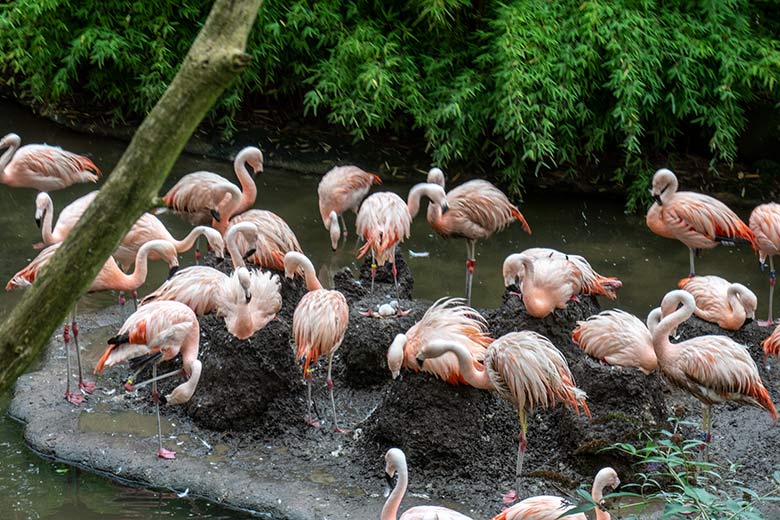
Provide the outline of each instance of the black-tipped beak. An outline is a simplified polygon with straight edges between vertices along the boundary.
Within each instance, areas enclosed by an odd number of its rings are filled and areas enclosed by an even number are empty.
[[[662,203],[660,195],[653,194],[655,195],[652,196],[654,200],[658,205],[662,205]]]
[[[446,214],[446,213],[449,209],[448,203],[446,201],[441,204],[442,214]]]
[[[242,258],[245,261],[256,253],[256,248],[252,248],[243,255]]]
[[[388,486],[393,487],[393,477],[389,475],[386,471],[385,473],[385,479],[388,485]]]
[[[754,321],[754,318],[746,318],[743,325],[746,325]]]
[[[424,361],[424,358],[422,358],[418,356],[416,359],[418,366],[419,369],[422,370]]]
[[[170,267],[169,271],[168,276],[169,279],[175,275],[179,268],[178,264],[177,266],[174,266]]]
[[[220,222],[221,222],[221,217],[218,211],[211,209],[210,212],[211,215],[215,221]]]
[[[35,218],[35,220],[36,224],[39,229],[41,228],[41,224],[42,222],[41,218]]]
[[[245,294],[246,303],[249,303],[251,300],[252,299],[252,295],[250,291],[246,289]]]
[[[160,394],[159,393],[158,398],[160,404],[165,405],[167,404],[167,399],[164,395]]]

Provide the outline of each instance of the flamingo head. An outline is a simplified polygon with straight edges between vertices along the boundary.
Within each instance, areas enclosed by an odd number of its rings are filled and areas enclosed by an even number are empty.
[[[551,298],[544,294],[540,294],[536,291],[528,290],[523,290],[523,301],[528,312],[532,316],[536,318],[543,318],[552,313],[555,309],[555,305]]]
[[[385,457],[386,462],[385,469],[386,477],[390,485],[392,485],[391,480],[395,475],[397,471],[402,473],[406,468],[406,458],[404,452],[397,448],[393,448],[388,450]]]
[[[651,194],[656,203],[661,205],[674,195],[678,187],[678,182],[676,177],[673,172],[667,169],[660,169],[653,175]]]
[[[524,272],[524,268],[521,254],[515,253],[506,257],[503,264],[502,270],[505,287],[508,287],[514,284],[521,285]]]
[[[424,359],[430,359],[440,357],[448,352],[452,351],[452,342],[446,340],[436,339],[430,341],[423,346],[418,353],[416,358],[419,369],[423,368]]]
[[[244,164],[248,171],[256,175],[263,172],[263,165],[264,159],[261,150],[255,147],[249,147],[243,150],[243,154]]]
[[[387,358],[388,368],[390,369],[393,379],[396,379],[400,374],[400,370],[403,362],[404,352],[407,340],[407,336],[404,334],[398,334],[393,341],[389,349],[388,348]]]
[[[442,170],[435,167],[430,169],[427,175],[427,182],[439,185],[443,188],[445,187],[445,178]]]
[[[184,383],[176,387],[170,394],[166,395],[164,401],[166,405],[173,405],[185,403],[190,400],[198,384],[202,370],[202,364],[199,360],[195,359],[188,368],[185,368],[185,373],[188,377],[188,380]]]
[[[40,229],[42,221],[45,216],[47,211],[51,210],[52,202],[51,197],[45,192],[40,192],[36,197],[35,206],[36,204],[35,218],[36,224]]]
[[[252,298],[251,287],[251,273],[245,266],[241,266],[235,271],[239,284],[243,291],[246,303],[250,302]]]
[[[744,307],[745,313],[747,319],[755,319],[755,313],[757,306],[757,297],[752,291],[742,284],[735,283],[731,285],[735,288],[735,292],[739,300]]]
[[[145,249],[154,254],[167,263],[170,269],[169,273],[169,277],[175,273],[179,266],[179,262],[178,253],[174,245],[169,241],[160,239],[156,239],[145,243],[141,248],[139,252]]]
[[[224,259],[225,242],[220,232],[213,228],[204,226],[203,233],[207,240],[217,259]]]
[[[594,480],[594,490],[601,492],[604,488],[608,487],[613,490],[617,488],[620,484],[620,480],[615,470],[609,466],[600,470],[597,474]]]
[[[654,309],[649,313],[647,317],[646,322],[647,327],[651,334],[652,334],[656,327],[660,322],[663,317],[663,312],[660,307]]]
[[[7,148],[12,147],[18,148],[21,142],[21,138],[17,134],[13,133],[9,133],[3,137],[0,141],[0,150]]]
[[[328,226],[331,243],[332,250],[336,252],[341,235],[341,231],[339,225],[337,212],[331,211],[328,219],[329,221]]]

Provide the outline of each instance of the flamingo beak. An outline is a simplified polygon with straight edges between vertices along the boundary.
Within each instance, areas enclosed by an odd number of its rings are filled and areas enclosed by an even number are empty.
[[[251,301],[252,297],[251,292],[249,289],[245,289],[245,295],[246,303],[248,303]]]
[[[658,205],[662,205],[662,203],[661,198],[659,194],[653,194],[652,197],[654,200]]]
[[[245,260],[245,261],[256,253],[256,248],[252,248],[243,255],[242,259]]]
[[[221,217],[218,211],[213,209],[211,209],[210,212],[211,215],[215,221],[220,222],[221,222]]]
[[[41,222],[42,222],[41,218],[36,217],[35,220],[36,224],[39,229],[41,228]]]
[[[447,213],[445,212],[447,212],[449,208],[448,203],[446,200],[443,200],[441,204],[442,215]]]
[[[392,489],[393,485],[393,478],[389,473],[385,472],[385,479],[389,487],[390,486]]]
[[[169,270],[168,277],[169,279],[175,275],[179,268],[178,264],[174,266],[171,266]]]
[[[419,355],[416,358],[416,359],[418,366],[419,369],[422,370],[424,361],[424,358]]]

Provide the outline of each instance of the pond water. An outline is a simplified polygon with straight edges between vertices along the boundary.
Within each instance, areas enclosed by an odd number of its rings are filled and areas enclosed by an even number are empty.
[[[501,265],[506,255],[531,247],[549,247],[585,256],[602,276],[618,276],[624,283],[616,302],[601,300],[605,307],[617,306],[644,317],[688,270],[688,250],[680,243],[655,236],[646,228],[643,215],[625,215],[620,201],[537,194],[529,196],[520,207],[534,232],[529,237],[516,224],[488,240],[477,243],[477,262],[472,304],[477,307],[499,306],[503,291]],[[243,518],[247,514],[219,508],[202,501],[178,498],[175,494],[141,490],[40,458],[25,448],[20,427],[4,415],[10,396],[0,396],[0,507],[11,513],[11,518],[56,518],[61,519],[161,517]],[[343,266],[355,266],[354,215],[347,215],[350,235],[346,246],[332,254],[327,233],[320,222],[316,194],[318,176],[297,174],[267,167],[265,174],[258,177],[257,207],[272,210],[287,220],[324,281]],[[435,299],[446,295],[463,296],[465,276],[465,243],[461,240],[444,240],[433,233],[421,214],[414,222],[411,238],[402,247],[415,278],[415,298]],[[4,117],[0,125],[0,135],[16,131],[25,143],[46,143],[59,145],[72,151],[87,154],[108,174],[124,150],[125,142],[75,133],[29,114],[25,109],[7,102],[0,102]],[[33,219],[35,191],[0,186],[0,279],[4,283],[38,253],[31,246],[42,239]],[[767,276],[759,271],[756,258],[749,249],[719,248],[705,252],[696,265],[700,274],[714,273],[752,288],[759,298],[758,316],[766,316]],[[198,170],[214,171],[234,180],[231,162],[186,155],[178,160],[165,186],[167,190],[181,175]],[[67,204],[95,187],[80,185],[52,193],[56,215]],[[96,309],[115,303],[115,294],[86,295],[80,302],[79,309]],[[148,283],[138,291],[143,295],[163,281],[167,270],[163,265],[152,265]],[[183,237],[190,227],[170,213],[160,216],[176,237]],[[20,298],[22,292],[0,293],[0,316],[5,316]],[[410,185],[386,183],[379,189],[396,191],[404,197]],[[181,265],[193,263],[192,253],[184,254]],[[409,256],[409,250],[429,253],[427,257]],[[736,210],[746,220],[749,208]],[[250,143],[235,143],[239,147]]]

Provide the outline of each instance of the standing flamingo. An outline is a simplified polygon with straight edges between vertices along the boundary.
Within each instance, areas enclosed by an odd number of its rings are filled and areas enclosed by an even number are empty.
[[[98,193],[97,189],[77,199],[64,208],[60,213],[55,227],[53,224],[54,209],[52,200],[48,193],[44,192],[40,192],[36,197],[36,203],[35,220],[41,231],[43,244],[46,246],[63,241],[76,224]]]
[[[774,203],[758,205],[751,213],[749,220],[749,226],[756,238],[755,244],[758,250],[760,264],[763,271],[767,256],[769,260],[770,277],[769,282],[770,288],[768,309],[768,317],[766,322],[758,322],[763,326],[773,325],[773,294],[776,281],[776,275],[773,263],[773,256],[780,254],[780,204]]]
[[[11,133],[0,139],[0,150],[6,149],[0,158],[0,183],[15,187],[33,188],[42,191],[51,191],[61,189],[79,182],[96,182],[102,174],[95,164],[87,157],[66,151],[58,147],[35,144],[20,146],[21,140],[17,134]]]
[[[689,248],[690,276],[695,276],[694,257],[697,250],[715,248],[718,244],[731,245],[742,242],[755,245],[755,236],[749,227],[730,209],[723,203],[712,197],[697,192],[678,192],[678,181],[674,173],[667,169],[659,169],[654,175],[652,183],[652,194],[655,202],[648,211],[646,218],[647,226],[659,236],[680,240]]]
[[[386,463],[385,468],[387,483],[392,486],[392,479],[397,472],[398,476],[397,483],[388,497],[381,513],[380,520],[396,520],[398,511],[408,486],[408,469],[405,454],[398,448],[389,449],[385,456]],[[418,506],[407,510],[401,515],[400,520],[471,520],[469,517],[447,508],[435,506]]]
[[[146,244],[139,250],[136,262],[136,268],[133,274],[128,275],[123,272],[112,257],[106,261],[89,288],[87,292],[96,292],[110,290],[121,290],[128,291],[135,290],[145,282],[147,271],[147,257],[154,251],[167,261],[172,269],[178,266],[178,259],[175,249],[168,241],[156,240]],[[69,353],[70,331],[66,321],[63,336],[66,353],[66,387],[65,398],[74,404],[79,404],[83,401],[83,392],[90,393],[95,389],[95,383],[83,381],[78,338],[79,329],[76,320],[76,305],[74,305],[71,324],[77,356],[79,383],[79,388],[82,393],[70,391],[70,358]],[[62,243],[57,243],[43,249],[35,259],[23,269],[15,274],[5,287],[6,291],[31,286],[39,272],[50,261]]]
[[[280,271],[284,271],[284,255],[288,252],[303,252],[293,231],[283,219],[274,213],[266,210],[251,209],[233,218],[225,237],[225,241],[234,267],[245,265],[245,260],[260,267]]]
[[[571,338],[586,354],[607,364],[622,367],[635,367],[640,369],[644,374],[649,375],[657,368],[657,361],[653,346],[651,333],[662,317],[661,309],[655,309],[648,315],[647,324],[643,323],[635,316],[619,309],[611,309],[592,316],[583,321],[578,321]]]
[[[263,154],[257,147],[246,147],[239,152],[234,161],[234,171],[241,185],[240,189],[223,177],[214,173],[203,171],[195,172],[184,176],[162,197],[166,205],[193,225],[210,225],[224,234],[227,229],[231,217],[251,208],[255,201],[257,193],[256,185],[249,173],[248,168],[255,174],[263,171]]]
[[[468,383],[462,375],[457,357],[452,354],[446,354],[434,359],[426,359],[420,367],[417,357],[421,349],[430,341],[444,339],[464,345],[478,364],[484,357],[486,348],[493,340],[488,334],[486,321],[476,310],[463,304],[465,300],[457,298],[441,298],[431,305],[420,320],[416,323],[404,334],[397,335],[388,350],[387,355],[388,366],[394,379],[398,377],[402,367],[416,372],[420,370],[430,373],[452,384]]]
[[[153,375],[149,381],[152,385],[152,394],[155,404],[158,432],[158,447],[157,456],[166,459],[175,459],[175,452],[163,448],[159,406],[161,401],[168,405],[180,404],[190,400],[199,382],[202,366],[198,359],[200,330],[197,318],[192,310],[184,304],[173,301],[161,301],[151,303],[140,308],[126,320],[117,335],[108,340],[109,346],[96,364],[95,373],[100,375],[105,367],[110,367],[122,362],[143,359],[144,364],[152,363]],[[188,379],[166,396],[159,396],[157,390],[157,381],[167,376],[157,376],[158,363],[174,359],[180,352],[182,360],[182,369],[167,375],[174,375],[182,374]],[[141,383],[134,386],[138,388],[147,383]]]
[[[465,238],[467,242],[466,277],[466,304],[470,305],[472,281],[476,262],[475,249],[477,240],[484,239],[505,228],[515,220],[520,222],[525,232],[530,234],[531,230],[526,220],[517,207],[510,203],[506,195],[492,184],[484,180],[472,180],[458,186],[446,193],[450,211],[444,213],[434,205],[428,205],[427,219],[432,228],[440,235],[446,238],[453,237]],[[429,171],[428,182],[445,186],[444,175],[440,169],[434,168]]]
[[[697,276],[681,279],[678,284],[679,288],[688,292],[694,296],[696,307],[693,314],[706,321],[716,323],[722,328],[728,330],[737,330],[743,326],[748,319],[754,319],[757,306],[757,297],[752,291],[742,284],[729,282],[719,276]]]
[[[288,252],[284,257],[285,274],[289,279],[302,267],[308,292],[302,297],[295,310],[293,317],[292,330],[296,346],[296,359],[304,361],[303,370],[308,389],[308,410],[306,418],[307,423],[313,426],[319,425],[313,418],[311,414],[312,403],[311,390],[313,376],[309,366],[322,355],[328,355],[328,364],[327,385],[329,389],[333,415],[334,432],[344,432],[338,426],[333,389],[334,384],[331,377],[333,356],[343,341],[349,319],[349,307],[343,294],[337,291],[324,289],[316,276],[314,267],[310,260],[299,252]]]
[[[372,184],[381,184],[381,178],[374,174],[366,172],[358,167],[351,165],[334,167],[324,175],[318,186],[319,210],[325,227],[329,232],[331,240],[332,249],[336,251],[342,230],[345,239],[348,235],[347,228],[343,215],[347,211],[352,210],[356,214],[361,203],[368,193]],[[339,226],[339,219],[341,219],[343,230]]]
[[[238,267],[230,277],[219,270],[205,266],[191,266],[179,270],[156,290],[145,297],[141,302],[142,306],[154,301],[178,301],[188,306],[199,316],[214,313],[224,318],[228,332],[239,339],[246,339],[262,328],[275,317],[282,304],[279,277],[268,272],[250,271],[245,267]]]
[[[557,520],[567,511],[576,507],[569,500],[555,496],[536,496],[527,498],[496,515],[492,520]],[[607,467],[599,471],[594,480],[591,493],[593,501],[598,504],[602,502],[604,488],[616,489],[621,484],[615,469]],[[611,515],[597,507],[595,511],[596,520],[610,520]],[[587,516],[583,513],[576,513],[562,517],[573,520],[587,520]]]
[[[546,337],[532,331],[510,332],[493,341],[487,349],[483,363],[484,370],[477,369],[474,357],[462,343],[445,340],[433,340],[424,345],[417,356],[419,362],[452,352],[457,356],[461,373],[468,383],[476,388],[493,389],[516,409],[521,427],[516,469],[516,488],[505,495],[504,500],[507,504],[517,499],[524,456],[527,446],[527,416],[537,408],[550,408],[560,402],[579,414],[580,405],[590,418],[590,412],[585,401],[587,397],[585,392],[575,386],[574,379],[563,356]]]
[[[672,330],[689,318],[696,308],[694,297],[686,291],[674,290],[664,296],[661,308],[675,307],[681,303],[681,307],[663,318],[652,333],[653,343],[660,371],[671,384],[689,393],[702,403],[702,426],[705,442],[709,443],[711,439],[712,416],[711,409],[713,404],[729,401],[752,405],[767,410],[777,423],[777,412],[761,379],[756,366],[746,347],[725,336],[715,335],[700,336],[672,345],[668,339]]]

